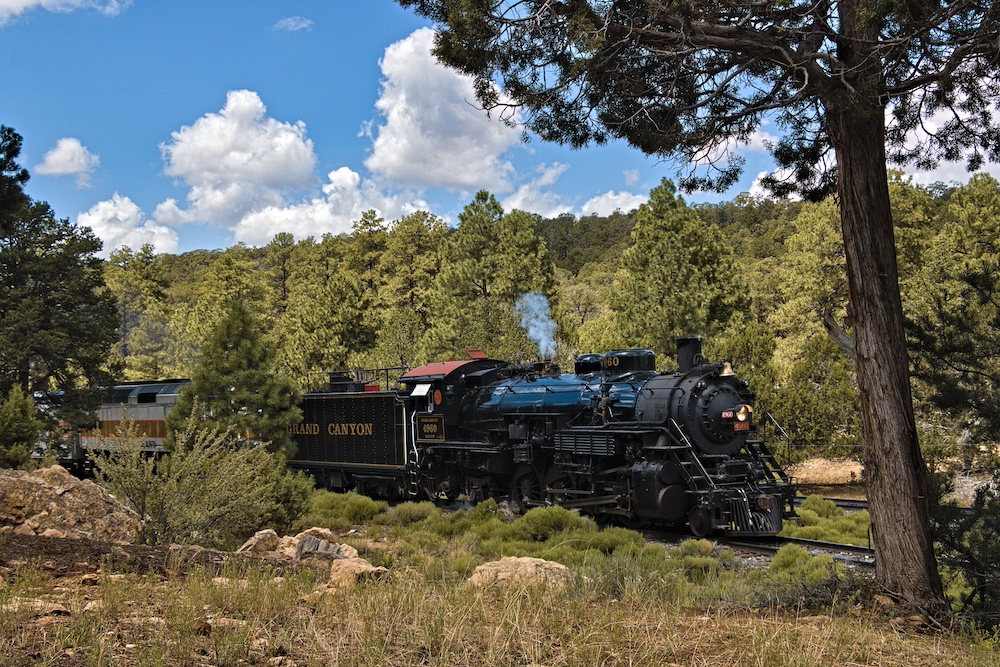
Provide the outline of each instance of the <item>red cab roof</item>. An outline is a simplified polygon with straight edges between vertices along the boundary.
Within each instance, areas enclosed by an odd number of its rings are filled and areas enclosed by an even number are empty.
[[[476,360],[461,360],[459,361],[435,362],[419,367],[413,369],[404,374],[401,379],[430,378],[442,378],[456,370],[475,361]]]
[[[400,378],[404,383],[431,382],[440,380],[453,381],[458,378],[449,379],[453,374],[464,375],[502,366],[504,362],[487,359],[468,359],[464,360],[431,363],[411,370]]]

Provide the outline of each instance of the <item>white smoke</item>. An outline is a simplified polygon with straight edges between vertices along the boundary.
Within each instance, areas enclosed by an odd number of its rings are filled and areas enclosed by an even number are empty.
[[[515,312],[521,316],[521,327],[525,329],[529,338],[536,343],[543,358],[550,358],[554,355],[556,348],[555,338],[556,324],[550,317],[550,308],[548,300],[543,294],[535,292],[520,295],[515,305]]]

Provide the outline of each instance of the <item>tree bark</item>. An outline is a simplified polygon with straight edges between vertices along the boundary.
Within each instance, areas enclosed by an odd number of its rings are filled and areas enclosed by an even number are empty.
[[[876,556],[876,580],[882,587],[913,605],[933,612],[942,609],[942,587],[935,560],[928,516],[926,469],[918,444],[910,388],[909,369],[898,280],[896,253],[886,170],[884,110],[878,105],[867,109],[846,103],[842,109],[828,104],[828,122],[837,159],[842,229],[845,247],[850,300],[855,320],[855,358],[861,403],[863,458]]]

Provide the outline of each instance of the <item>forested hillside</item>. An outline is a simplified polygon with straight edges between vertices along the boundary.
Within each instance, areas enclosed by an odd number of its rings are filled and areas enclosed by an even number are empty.
[[[493,357],[529,361],[540,354],[519,324],[514,305],[520,295],[537,291],[547,296],[557,328],[557,360],[567,365],[577,354],[640,346],[656,350],[662,368],[670,368],[675,336],[701,335],[709,357],[730,359],[758,392],[761,407],[789,432],[792,458],[819,447],[847,456],[856,450],[859,430],[843,254],[835,201],[812,204],[741,196],[724,204],[690,206],[665,181],[639,210],[602,217],[542,219],[519,211],[504,211],[492,195],[480,191],[452,227],[426,211],[388,222],[369,211],[347,236],[297,240],[283,233],[266,246],[156,256],[150,248],[116,250],[106,267],[106,282],[121,311],[120,336],[110,359],[128,380],[191,376],[203,345],[233,300],[250,307],[277,353],[277,369],[305,390],[331,369],[411,366],[428,361],[464,357],[466,348],[480,348]],[[956,453],[951,445],[987,442],[997,410],[996,380],[1000,370],[997,279],[1000,259],[1000,182],[979,175],[963,186],[923,188],[894,173],[891,184],[904,302],[911,325],[911,349],[923,442],[931,459]]]

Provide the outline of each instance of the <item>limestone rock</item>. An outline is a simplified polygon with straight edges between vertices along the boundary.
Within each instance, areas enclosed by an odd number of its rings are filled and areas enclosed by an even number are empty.
[[[484,588],[522,587],[540,585],[550,589],[564,589],[573,580],[573,572],[561,564],[536,558],[520,557],[505,557],[505,558],[478,566],[466,583],[470,586]]]
[[[332,543],[336,542],[338,536],[332,531],[326,528],[318,527],[312,527],[299,533],[295,538],[300,539],[304,536],[309,535]]]
[[[280,557],[289,558],[295,558],[297,543],[298,542],[297,538],[293,536],[282,536],[275,550],[275,554]]]
[[[273,529],[266,529],[257,532],[242,545],[237,551],[237,553],[249,552],[254,553],[262,553],[276,550],[280,541],[279,537]]]
[[[0,527],[8,527],[18,534],[130,542],[134,541],[141,527],[140,517],[117,501],[101,487],[90,481],[76,479],[60,466],[56,465],[46,469],[30,472],[0,469]]]
[[[385,567],[376,567],[366,560],[361,558],[343,558],[331,561],[331,565],[329,585],[337,587],[349,587],[355,585],[360,579],[382,579],[389,573]]]

